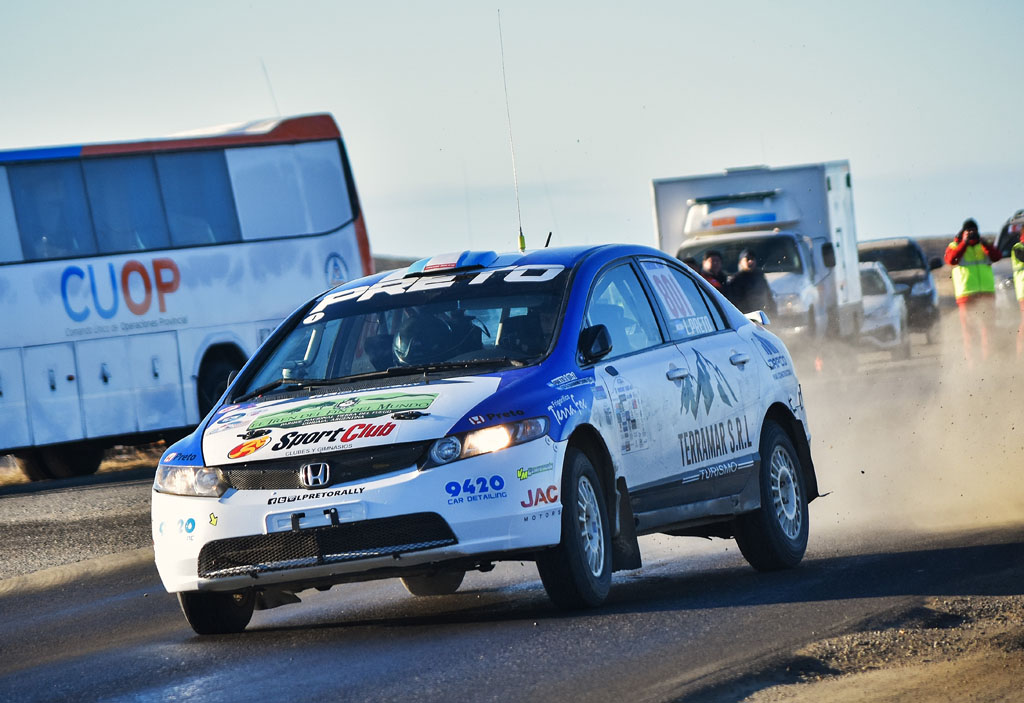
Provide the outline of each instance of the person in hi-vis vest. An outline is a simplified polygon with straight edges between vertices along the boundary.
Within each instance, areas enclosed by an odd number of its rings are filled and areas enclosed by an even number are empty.
[[[945,254],[945,260],[952,268],[951,274],[963,332],[965,358],[973,364],[973,327],[979,331],[981,358],[986,360],[989,355],[989,332],[994,320],[995,284],[991,263],[999,260],[1001,256],[996,248],[981,239],[976,221],[968,218],[953,242],[948,245]]]
[[[1024,354],[1024,229],[1022,229],[1019,241],[1013,245],[1011,258],[1015,291],[1019,306],[1021,315],[1017,337],[1017,356]]]

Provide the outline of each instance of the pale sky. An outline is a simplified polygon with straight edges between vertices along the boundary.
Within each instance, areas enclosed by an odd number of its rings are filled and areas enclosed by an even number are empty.
[[[926,2],[614,2],[346,1],[305,2],[210,0],[73,2],[0,0],[0,149],[147,138],[226,123],[323,111],[333,113],[345,137],[375,254],[418,256],[468,248],[512,249],[518,228],[499,47],[498,14],[500,8],[523,226],[530,246],[542,246],[550,229],[554,244],[621,242],[654,244],[650,180],[755,164],[786,165],[847,158],[851,163],[859,238],[952,233],[968,215],[993,233],[1024,201],[1024,1]]]

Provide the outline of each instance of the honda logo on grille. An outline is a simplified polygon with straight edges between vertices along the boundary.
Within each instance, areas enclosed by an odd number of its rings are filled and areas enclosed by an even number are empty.
[[[300,469],[300,479],[303,486],[307,488],[314,488],[326,486],[329,482],[330,478],[330,468],[328,463],[313,463],[304,465]]]

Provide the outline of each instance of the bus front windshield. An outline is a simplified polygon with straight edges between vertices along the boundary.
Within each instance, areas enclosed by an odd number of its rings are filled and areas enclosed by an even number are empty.
[[[569,274],[560,266],[539,266],[508,270],[401,279],[384,279],[373,286],[361,286],[325,295],[279,342],[246,385],[235,394],[237,399],[270,385],[306,385],[311,382],[339,383],[349,378],[479,366],[526,365],[544,356],[551,348]]]

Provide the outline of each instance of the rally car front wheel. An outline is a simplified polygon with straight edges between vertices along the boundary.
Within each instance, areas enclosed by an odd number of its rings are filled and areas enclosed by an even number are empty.
[[[195,632],[202,635],[237,633],[243,631],[251,619],[255,606],[255,593],[250,589],[237,592],[178,592],[178,600],[186,619]]]
[[[808,508],[802,470],[797,452],[787,433],[778,424],[765,420],[760,445],[760,482],[761,504],[757,510],[736,517],[735,538],[743,556],[757,570],[768,571],[794,567],[802,560],[808,541]]]
[[[560,608],[575,609],[599,605],[607,598],[611,582],[611,532],[605,498],[595,469],[587,455],[573,447],[567,450],[563,471],[562,490],[561,541],[557,547],[548,551],[538,559],[537,564],[542,582],[551,600]]]

